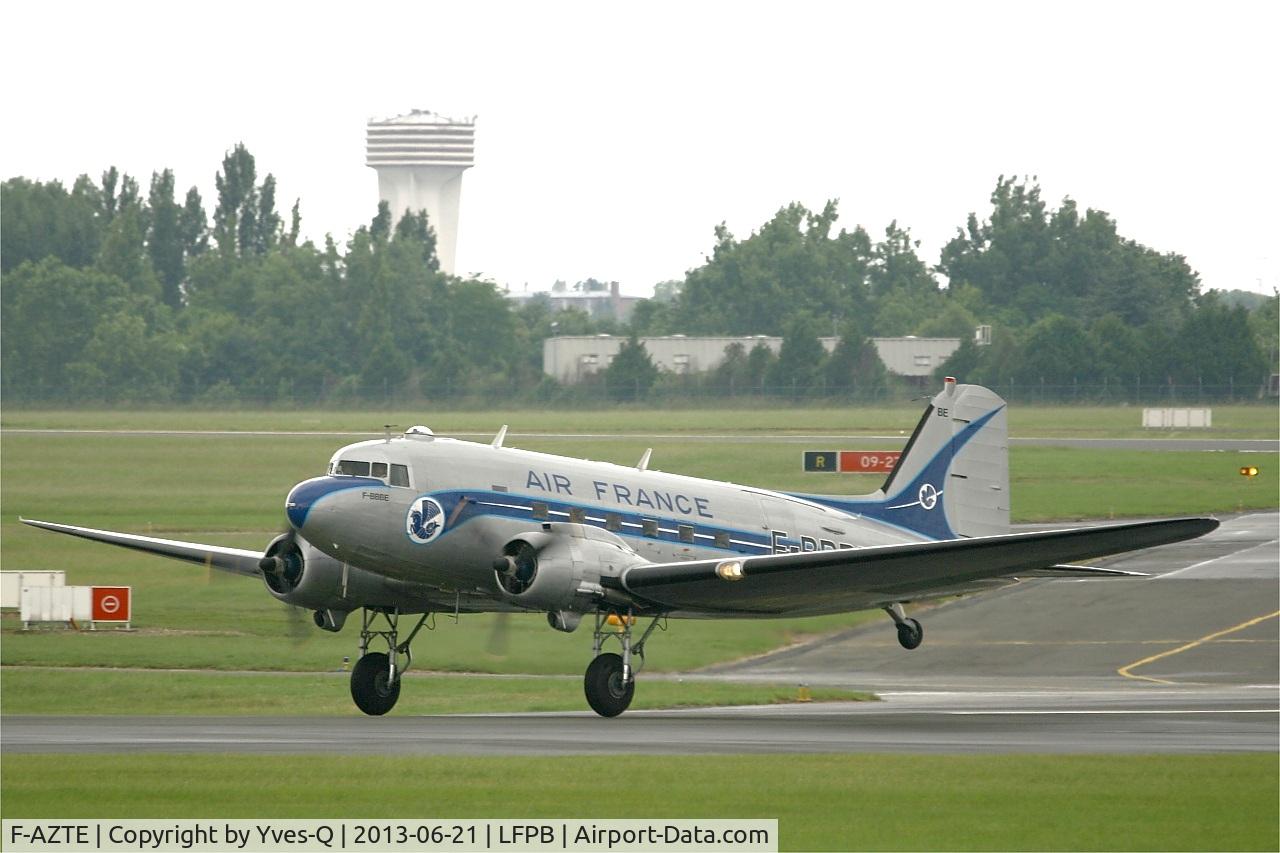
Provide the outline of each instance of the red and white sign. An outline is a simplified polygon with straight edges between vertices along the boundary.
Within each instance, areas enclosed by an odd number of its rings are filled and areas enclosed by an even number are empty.
[[[117,587],[93,586],[91,597],[91,620],[95,622],[131,622],[131,587]]]
[[[888,473],[893,469],[901,455],[901,451],[839,451],[838,471],[842,473],[854,473],[871,472]]]

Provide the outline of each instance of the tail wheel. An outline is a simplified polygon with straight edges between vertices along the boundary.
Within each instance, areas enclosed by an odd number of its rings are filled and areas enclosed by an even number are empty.
[[[622,658],[618,654],[606,653],[597,656],[587,668],[584,681],[584,686],[587,702],[596,713],[605,717],[614,717],[626,710],[632,699],[635,688],[635,681],[634,677],[624,683]]]
[[[390,680],[390,663],[387,653],[374,652],[363,655],[353,668],[350,682],[352,698],[359,709],[366,714],[376,716],[385,714],[391,710],[397,702],[400,691],[400,679],[396,679],[392,684]]]
[[[920,622],[913,618],[909,618],[897,626],[898,640],[902,647],[909,650],[915,649],[921,645],[923,638],[923,628]]]

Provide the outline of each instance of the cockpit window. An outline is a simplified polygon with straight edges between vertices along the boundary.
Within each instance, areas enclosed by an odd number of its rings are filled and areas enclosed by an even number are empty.
[[[390,486],[408,487],[410,486],[407,467],[401,464],[391,464],[390,469]]]
[[[370,463],[366,461],[344,460],[340,460],[337,464],[335,473],[341,475],[369,477],[370,472]]]
[[[383,462],[375,462],[371,464],[371,475],[376,478],[386,479],[388,467],[387,463]]]

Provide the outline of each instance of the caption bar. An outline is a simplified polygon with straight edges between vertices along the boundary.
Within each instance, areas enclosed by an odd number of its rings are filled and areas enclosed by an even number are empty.
[[[693,850],[778,851],[778,820],[362,820],[204,820],[3,820],[3,848],[12,853],[37,853],[93,851],[171,853],[225,853],[229,851],[292,851],[296,853],[359,851],[366,853],[412,853],[418,851],[612,851]]]

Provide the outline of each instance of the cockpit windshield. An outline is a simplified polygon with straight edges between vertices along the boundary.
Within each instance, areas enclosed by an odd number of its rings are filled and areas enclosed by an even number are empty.
[[[348,476],[369,477],[381,480],[392,486],[407,488],[411,485],[407,465],[390,463],[379,461],[371,461],[352,459],[336,459],[331,464],[329,474],[336,476]]]

